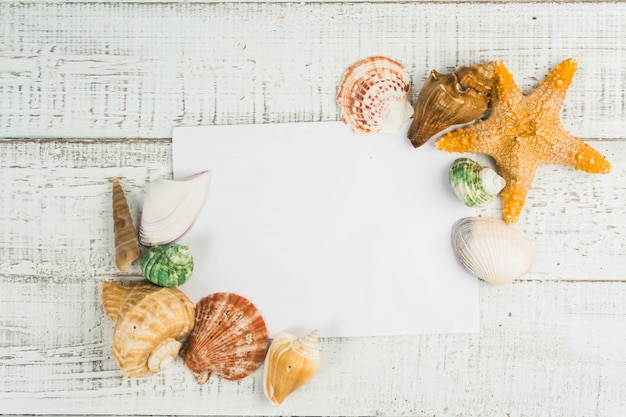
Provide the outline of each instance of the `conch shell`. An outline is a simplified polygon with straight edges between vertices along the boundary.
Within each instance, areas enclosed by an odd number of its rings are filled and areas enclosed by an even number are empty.
[[[272,342],[268,351],[264,369],[264,391],[268,399],[275,404],[280,404],[293,392],[311,380],[319,369],[320,363],[319,345],[317,329],[302,338],[286,333],[280,333]]]
[[[124,375],[131,377],[139,377],[151,375],[167,368],[177,356],[181,345],[193,330],[195,306],[181,290],[160,287],[144,282],[140,284],[125,286],[109,282],[102,282],[102,303],[107,316],[115,322],[112,346],[112,355],[116,360]]]
[[[534,262],[536,253],[534,244],[530,238],[520,230],[501,219],[477,217],[467,217],[458,220],[452,227],[452,241],[454,252],[461,263],[467,270],[479,278],[493,285],[503,285],[521,277],[529,270]]]
[[[143,245],[148,246],[168,244],[180,238],[191,226],[199,215],[208,195],[211,174],[209,170],[177,180],[157,179],[151,183],[148,193],[144,201],[139,231],[139,239]]]
[[[481,116],[488,108],[496,61],[483,63],[461,68],[449,74],[441,74],[433,69],[418,95],[413,119],[407,135],[415,149],[429,140],[432,136],[453,125],[470,122]]]
[[[451,165],[449,169],[449,181],[457,197],[468,207],[479,207],[490,203],[497,194],[504,188],[506,181],[491,168],[482,166],[477,162],[468,158],[457,158]]]
[[[167,287],[176,287],[185,283],[191,277],[194,266],[194,262],[188,246],[176,244],[151,246],[142,256],[140,264],[141,270],[144,275],[148,280],[157,285]]]
[[[374,132],[396,132],[404,122],[411,117],[413,110],[408,100],[408,95],[411,81],[408,73],[402,64],[392,59],[382,56],[374,56],[360,61],[348,68],[344,75],[335,101],[342,108],[342,121],[352,127],[353,132],[366,134]]]
[[[215,293],[201,299],[196,306],[195,328],[188,340],[184,355],[186,365],[194,374],[199,384],[207,383],[211,373],[215,373],[229,380],[239,380],[253,373],[263,362],[268,345],[268,335],[266,325],[259,311],[248,299],[233,293]]]
[[[140,256],[140,246],[137,238],[137,234],[133,225],[132,217],[122,188],[118,176],[112,179],[113,188],[112,197],[112,203],[114,226],[115,260],[117,268],[121,271],[126,271],[129,265]]]

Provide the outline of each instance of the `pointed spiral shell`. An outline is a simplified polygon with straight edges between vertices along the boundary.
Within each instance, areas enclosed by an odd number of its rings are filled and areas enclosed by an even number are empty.
[[[121,271],[125,272],[130,264],[140,256],[140,247],[130,211],[126,198],[118,177],[112,178],[112,204],[114,227],[115,257],[117,268]]]

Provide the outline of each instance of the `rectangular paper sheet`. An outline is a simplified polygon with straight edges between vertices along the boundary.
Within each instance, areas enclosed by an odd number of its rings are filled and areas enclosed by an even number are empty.
[[[317,328],[321,337],[334,337],[477,332],[479,323],[478,280],[464,270],[453,253],[450,236],[453,223],[461,217],[475,215],[475,211],[464,206],[454,195],[447,179],[449,164],[459,156],[436,150],[432,141],[415,150],[406,138],[408,123],[396,134],[357,135],[341,122],[308,123],[174,128],[173,136],[173,167],[175,180],[206,170],[212,171],[209,195],[201,214],[191,229],[179,242],[189,245],[195,261],[195,270],[190,280],[180,288],[195,302],[213,292],[235,292],[251,300],[263,313],[271,337],[281,330],[299,334]]]

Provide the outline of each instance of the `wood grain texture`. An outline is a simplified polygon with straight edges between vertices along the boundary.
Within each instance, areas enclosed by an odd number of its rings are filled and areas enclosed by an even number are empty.
[[[212,2],[30,1],[0,2],[0,138],[0,233],[0,414],[187,415],[289,415],[536,416],[618,416],[626,414],[626,243],[626,140],[624,136],[626,115],[626,2],[350,2]],[[171,126],[179,125],[297,122],[339,119],[334,95],[346,66],[374,53],[392,56],[405,64],[413,78],[412,101],[431,67],[443,71],[478,61],[502,58],[526,92],[561,60],[572,55],[580,65],[561,114],[564,125],[606,155],[615,167],[609,175],[591,175],[558,166],[542,166],[538,171],[518,226],[536,242],[539,257],[532,270],[520,281],[502,288],[481,285],[481,325],[480,334],[322,340],[323,364],[319,376],[279,407],[272,406],[263,396],[259,372],[237,383],[215,378],[200,387],[179,360],[168,372],[144,379],[124,379],[109,353],[113,327],[100,306],[100,283],[104,280],[127,281],[139,278],[136,263],[123,275],[115,269],[109,179],[119,175],[136,221],[150,180],[171,176]],[[498,202],[480,212],[486,216],[500,216]]]
[[[579,61],[579,69],[562,111],[564,124],[576,134],[588,138],[620,138],[624,131],[626,63],[625,45],[626,31],[626,3],[442,3],[438,2],[362,3],[89,3],[2,3],[0,9],[0,122],[2,137],[169,137],[173,125],[226,124],[337,120],[340,113],[333,99],[344,70],[355,61],[374,54],[385,54],[405,63],[414,81],[413,100],[431,68],[445,71],[482,60],[503,59],[525,91],[536,85],[551,68],[570,55]]]
[[[9,413],[91,413],[95,414],[370,415],[435,415],[466,416],[466,410],[481,410],[472,415],[613,415],[622,409],[626,384],[622,376],[626,363],[626,335],[621,330],[626,324],[626,281],[619,267],[625,263],[618,235],[587,244],[585,229],[557,229],[593,217],[610,232],[623,236],[619,220],[624,217],[624,204],[611,211],[563,201],[529,207],[532,217],[542,218],[566,210],[569,221],[522,225],[542,241],[544,259],[524,281],[503,288],[481,287],[481,329],[478,335],[441,335],[388,338],[323,339],[324,365],[315,380],[281,407],[273,407],[263,396],[259,372],[238,383],[213,378],[207,386],[199,386],[180,361],[166,373],[143,379],[124,379],[109,353],[113,326],[101,309],[99,287],[102,280],[133,280],[139,272],[136,264],[125,274],[115,272],[109,178],[119,174],[132,211],[136,217],[148,183],[154,178],[171,175],[171,150],[169,140],[115,140],[93,141],[69,140],[8,140],[0,142],[2,189],[13,197],[0,200],[3,215],[0,239],[2,258],[0,279],[2,312],[0,330],[0,410]],[[610,201],[624,192],[600,181],[555,170],[544,170],[543,188],[534,189],[538,202],[566,178],[580,191],[587,182],[598,201]],[[617,282],[551,280],[580,274],[580,252],[558,250],[565,241],[570,247],[598,252],[612,244],[603,269],[587,262],[583,274],[593,279],[612,273]],[[616,165],[624,165],[626,151],[617,141],[595,142],[614,158]]]

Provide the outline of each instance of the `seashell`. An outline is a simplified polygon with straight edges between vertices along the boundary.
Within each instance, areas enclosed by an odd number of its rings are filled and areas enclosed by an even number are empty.
[[[211,175],[210,171],[206,171],[178,180],[158,179],[152,182],[150,189],[144,201],[139,233],[139,239],[143,245],[150,246],[168,244],[180,238],[189,229],[200,213],[208,195],[209,184]]]
[[[145,277],[154,284],[165,287],[175,287],[184,284],[190,277],[193,271],[194,264],[193,259],[188,246],[176,244],[171,244],[165,246],[159,245],[150,247],[143,255],[140,262],[141,270]]]
[[[144,281],[140,284],[125,286],[109,282],[102,282],[102,303],[107,316],[115,322],[112,346],[112,355],[116,360],[124,375],[132,377],[139,377],[151,375],[167,368],[177,356],[181,345],[193,330],[195,306],[179,289],[159,287]]]
[[[374,132],[396,132],[404,122],[410,118],[413,113],[413,109],[408,100],[408,96],[410,85],[410,77],[403,65],[392,59],[382,56],[374,56],[358,62],[350,67],[345,73],[341,82],[336,100],[342,111],[342,121],[352,127],[353,132],[366,134]]]
[[[259,311],[248,299],[233,293],[215,293],[201,299],[196,307],[195,327],[187,343],[184,356],[186,365],[194,374],[199,384],[206,383],[213,372],[229,380],[239,380],[253,373],[263,361],[268,345],[268,334],[264,320]]]
[[[493,285],[502,285],[510,282],[522,276],[531,268],[536,256],[535,247],[531,239],[520,230],[501,219],[474,217],[467,217],[457,220],[452,228],[452,243],[455,254],[465,268],[479,278]]]
[[[137,234],[133,225],[132,218],[126,198],[118,177],[112,178],[112,203],[114,226],[115,259],[117,268],[121,271],[126,271],[129,265],[140,256],[140,246],[137,238]]]
[[[280,404],[293,392],[311,380],[318,370],[320,363],[319,345],[317,329],[302,338],[286,333],[280,333],[272,342],[268,351],[264,369],[264,391],[268,399],[275,404]]]
[[[449,74],[441,74],[433,70],[419,92],[412,121],[407,136],[415,148],[419,147],[429,140],[432,136],[453,125],[470,122],[481,116],[488,108],[491,88],[496,62],[492,61],[467,67],[463,67]]]
[[[489,167],[484,167],[474,160],[467,158],[457,158],[451,165],[449,169],[449,181],[457,197],[468,207],[477,207],[485,205],[491,202],[495,196],[502,190],[505,185],[505,180]]]

